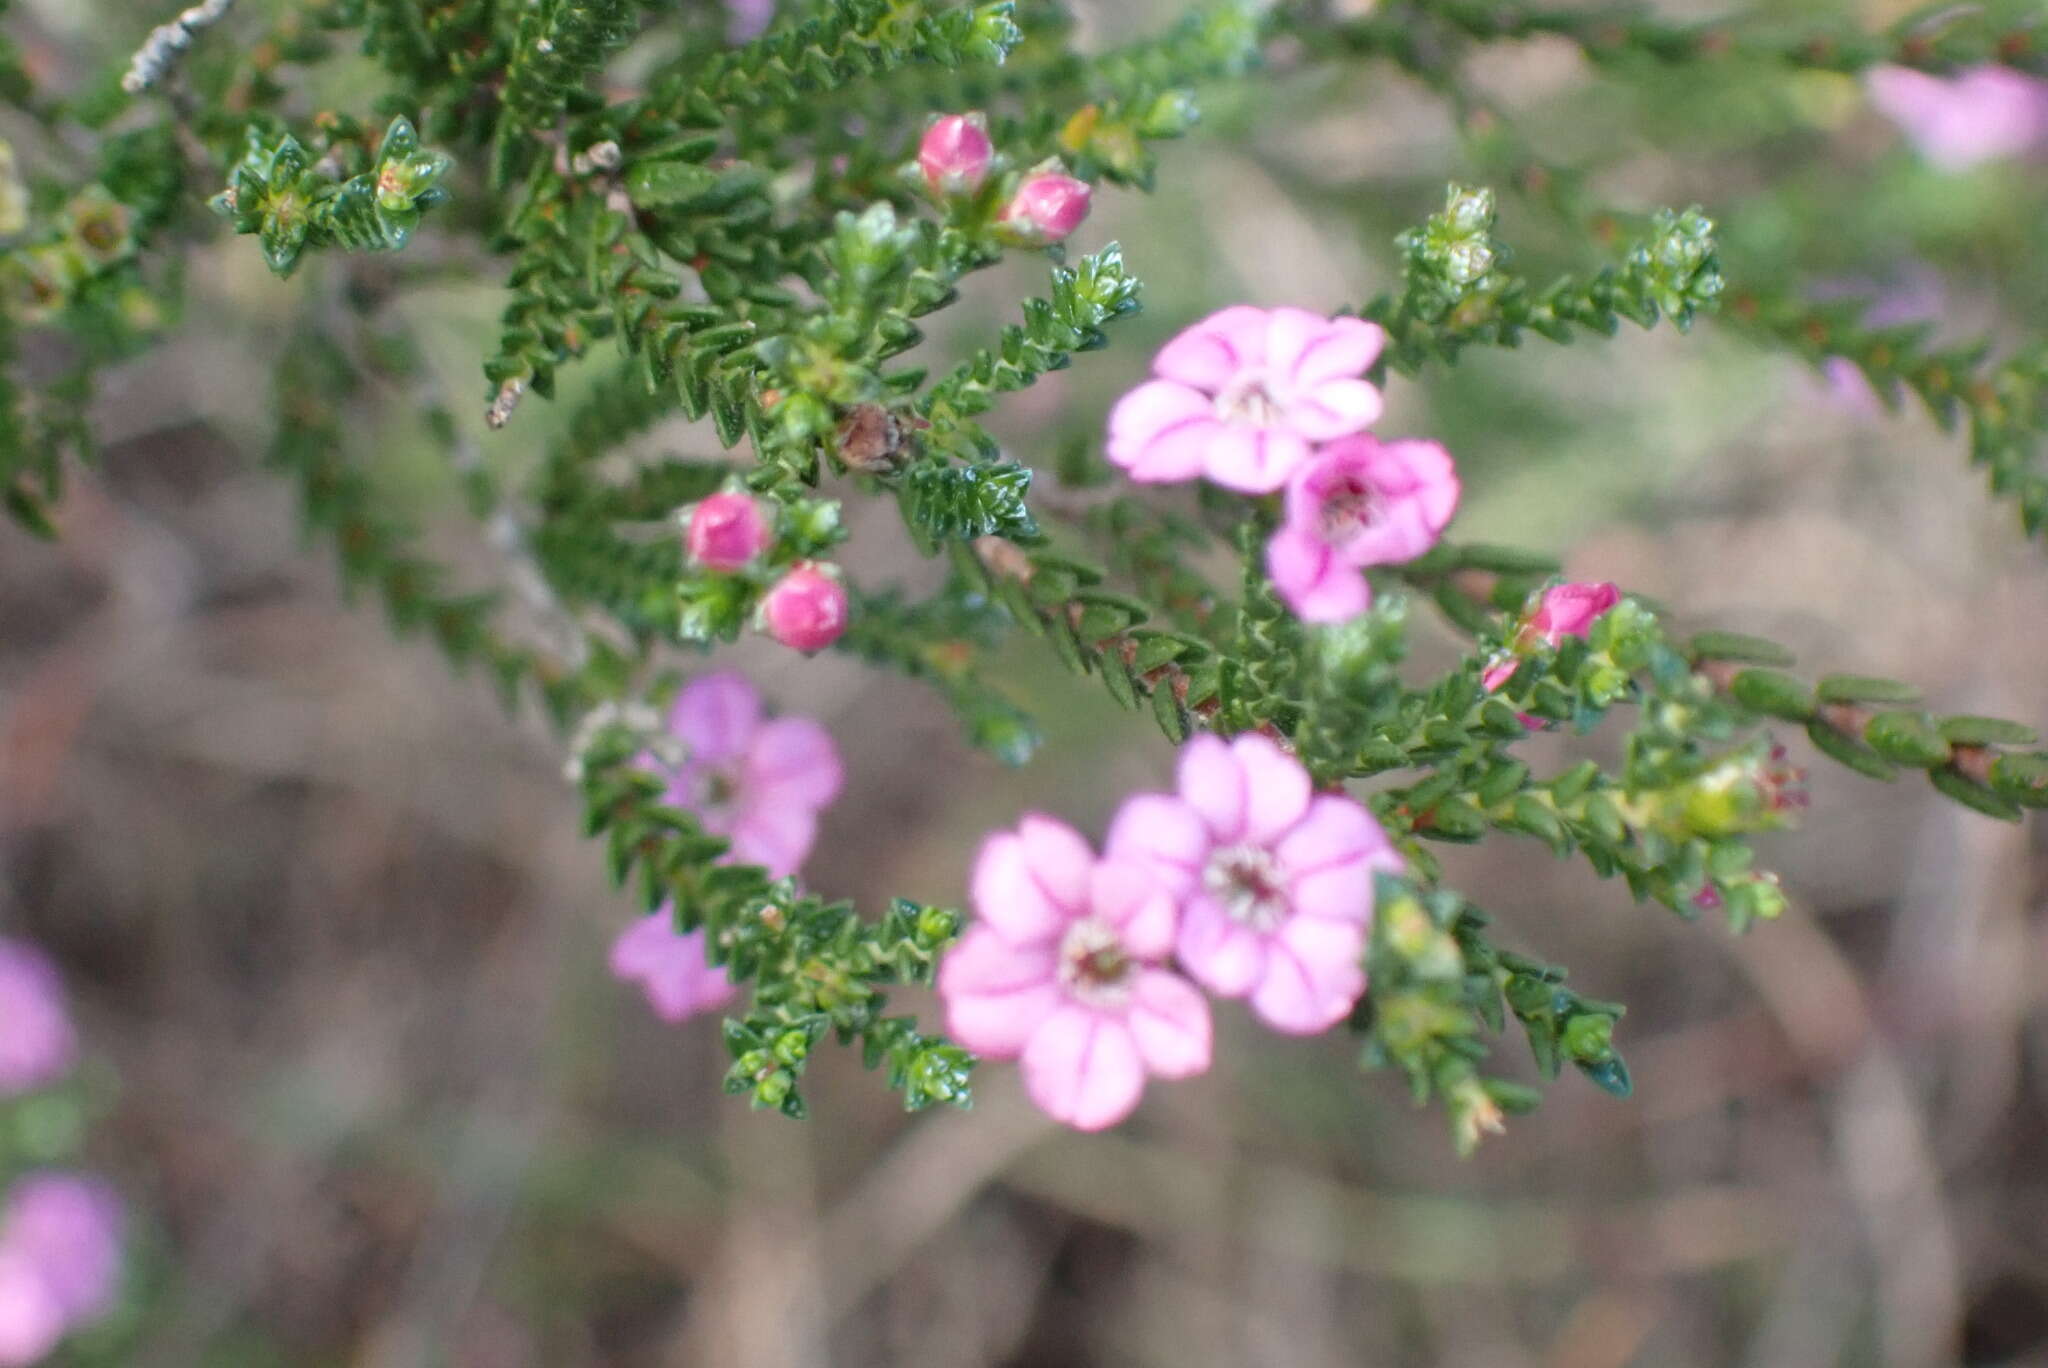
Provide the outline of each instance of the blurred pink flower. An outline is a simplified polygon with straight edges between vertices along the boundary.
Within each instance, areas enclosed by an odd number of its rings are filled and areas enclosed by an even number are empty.
[[[1052,818],[1029,814],[1015,831],[991,835],[977,857],[970,893],[977,920],[943,958],[937,979],[950,1033],[960,1044],[990,1059],[1019,1058],[1028,1094],[1048,1115],[1080,1130],[1100,1130],[1126,1118],[1139,1102],[1147,1075],[1178,1079],[1202,1073],[1211,1063],[1211,1024],[1207,1003],[1186,979],[1159,965],[1174,945],[1175,908],[1165,889],[1144,867],[1097,858],[1079,834]]]
[[[1018,239],[1028,245],[1041,246],[1061,242],[1077,228],[1089,213],[1092,191],[1087,183],[1057,172],[1042,172],[1027,177],[1018,187],[999,217],[999,223]]]
[[[737,672],[721,671],[695,678],[679,693],[670,711],[669,728],[684,750],[680,762],[670,768],[648,752],[639,764],[668,778],[667,801],[695,815],[703,829],[732,843],[720,862],[758,864],[776,879],[795,873],[814,843],[818,813],[836,798],[843,784],[843,768],[831,735],[814,720],[800,717],[764,718],[762,700],[750,682]],[[710,964],[702,931],[676,932],[671,908],[667,906],[629,926],[614,942],[609,962],[615,978],[639,982],[655,1013],[672,1022],[726,1005],[732,990],[722,971]]]
[[[76,1326],[105,1314],[118,1291],[124,1221],[122,1203],[109,1185],[97,1179],[61,1172],[42,1172],[20,1179],[9,1193],[4,1216],[0,1216],[0,1249],[24,1255],[34,1263],[68,1326]]]
[[[26,1092],[54,1082],[73,1066],[78,1046],[56,969],[39,949],[23,941],[0,938],[0,1096]]]
[[[2023,153],[2048,140],[2048,82],[1996,65],[1975,67],[1952,77],[1941,77],[1898,66],[1874,68],[1865,78],[1874,105],[1893,121],[1931,164],[1946,171],[1961,171],[1979,164]]]
[[[609,961],[612,974],[622,981],[639,983],[650,1006],[661,1019],[675,1024],[698,1014],[722,1009],[736,996],[736,989],[722,968],[709,963],[706,936],[702,928],[681,934],[675,930],[672,904],[664,904],[660,909],[634,923],[614,941]]]
[[[836,573],[813,562],[801,562],[791,567],[769,590],[759,606],[760,625],[778,642],[801,652],[812,653],[828,647],[844,633],[849,613],[849,595]]]
[[[0,1368],[24,1368],[45,1358],[56,1346],[68,1327],[66,1316],[36,1259],[29,1252],[0,1245]]]
[[[946,197],[972,194],[979,189],[987,175],[993,151],[984,116],[977,111],[965,114],[947,115],[936,120],[922,137],[917,161],[927,186],[935,196]]]
[[[1513,651],[1492,662],[1482,676],[1483,686],[1490,691],[1499,689],[1513,675],[1523,656],[1540,645],[1553,648],[1568,636],[1586,637],[1593,622],[1620,602],[1620,592],[1613,583],[1567,583],[1550,587],[1517,635]],[[1523,721],[1534,723],[1526,715]]]
[[[772,530],[757,498],[734,490],[712,494],[691,507],[685,533],[685,547],[692,561],[714,570],[731,571],[745,567],[768,548],[772,540]]]
[[[1460,486],[1451,457],[1439,443],[1417,440],[1382,441],[1362,433],[1324,446],[1295,472],[1286,489],[1286,520],[1267,545],[1267,567],[1276,589],[1296,615],[1309,622],[1341,622],[1357,615],[1370,605],[1371,592],[1361,567],[1410,561],[1434,545],[1456,509]]]
[[[1233,306],[1213,314],[1171,339],[1153,360],[1154,378],[1123,396],[1111,414],[1107,455],[1136,481],[1169,483],[1203,476],[1224,487],[1252,494],[1278,490],[1308,457],[1313,445],[1361,432],[1378,419],[1384,406],[1379,390],[1361,377],[1385,345],[1381,327],[1356,318],[1329,319],[1300,309]]]
[[[1373,916],[1375,870],[1398,871],[1403,865],[1371,813],[1346,795],[1313,795],[1308,772],[1272,740],[1253,733],[1228,742],[1212,735],[1197,736],[1181,749],[1176,795],[1141,794],[1125,801],[1105,843],[1109,858],[1139,862],[1175,894],[1182,907],[1176,948],[1180,963],[1197,981],[1223,997],[1249,996],[1253,1010],[1273,1028],[1292,1034],[1315,1034],[1343,1020],[1366,988],[1364,961]]]

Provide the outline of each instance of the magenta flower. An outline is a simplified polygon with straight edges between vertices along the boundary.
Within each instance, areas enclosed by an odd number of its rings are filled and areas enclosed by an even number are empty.
[[[44,1359],[56,1346],[68,1328],[66,1315],[35,1258],[30,1253],[0,1245],[0,1368],[25,1368]]]
[[[1553,586],[1545,592],[1536,609],[1518,632],[1511,651],[1492,662],[1482,676],[1482,684],[1489,692],[1500,688],[1511,678],[1523,657],[1540,646],[1554,648],[1568,636],[1586,637],[1593,622],[1620,602],[1620,592],[1613,583],[1570,583]]]
[[[1286,489],[1286,520],[1267,545],[1267,566],[1275,588],[1296,615],[1309,622],[1342,622],[1367,609],[1372,594],[1361,567],[1410,561],[1434,546],[1456,509],[1461,488],[1451,458],[1440,444],[1418,440],[1382,441],[1362,433],[1324,446],[1294,473]]]
[[[1994,64],[1971,69],[1952,77],[1940,77],[1895,65],[1873,69],[1865,78],[1874,105],[1898,126],[1926,160],[1944,171],[1956,171],[2023,153],[2048,140],[2048,82]]]
[[[1124,802],[1105,845],[1110,858],[1138,861],[1180,900],[1177,958],[1190,975],[1221,997],[1249,997],[1253,1010],[1273,1028],[1296,1035],[1321,1032],[1346,1017],[1366,988],[1364,961],[1373,916],[1376,870],[1397,871],[1403,866],[1372,814],[1348,796],[1313,794],[1307,770],[1271,740],[1252,733],[1228,742],[1212,735],[1196,736],[1181,749],[1176,795],[1139,794]]]
[[[977,921],[942,959],[937,980],[952,1037],[987,1058],[1019,1058],[1028,1094],[1050,1116],[1080,1130],[1099,1130],[1125,1119],[1140,1100],[1146,1075],[1178,1079],[1205,1072],[1211,1059],[1211,1023],[1207,1003],[1188,981],[1160,964],[1174,944],[1175,908],[1165,889],[1143,867],[1111,859],[1098,861],[1078,832],[1051,818],[1030,815],[1016,829],[990,836],[978,855],[970,891]]]
[[[1308,457],[1314,445],[1359,433],[1378,419],[1384,406],[1379,389],[1361,377],[1385,345],[1381,327],[1356,318],[1329,319],[1300,309],[1235,306],[1216,313],[1176,335],[1154,358],[1154,377],[1123,397],[1111,414],[1107,455],[1136,481],[1169,482],[1201,477],[1240,492],[1263,493],[1278,490]]]
[[[985,118],[979,111],[960,115],[946,115],[935,121],[921,140],[917,161],[924,180],[933,195],[942,198],[970,195],[980,188],[988,173],[993,152]]]
[[[1087,183],[1057,172],[1040,172],[1024,178],[999,216],[998,223],[1022,244],[1044,246],[1062,241],[1078,227],[1089,213],[1092,191]]]
[[[121,1201],[103,1181],[67,1173],[45,1172],[20,1179],[10,1191],[4,1216],[0,1216],[0,1249],[23,1254],[35,1265],[69,1328],[94,1319],[108,1311],[118,1289],[124,1221]]]
[[[801,652],[812,653],[828,647],[844,633],[849,614],[849,596],[836,573],[813,562],[800,562],[783,575],[764,597],[759,610],[760,625],[778,642]]]
[[[675,930],[673,906],[665,903],[660,909],[634,923],[614,941],[609,960],[612,975],[622,981],[639,983],[651,1008],[662,1020],[676,1024],[698,1014],[721,1010],[735,997],[737,990],[722,968],[709,963],[706,933],[700,928],[683,934]]]
[[[639,764],[668,778],[666,801],[693,814],[704,830],[731,842],[720,862],[757,864],[777,879],[795,873],[815,840],[817,814],[837,797],[843,783],[843,768],[830,734],[813,719],[794,717],[765,720],[760,695],[742,675],[724,670],[695,679],[680,692],[671,709],[668,727],[683,749],[680,761],[670,767],[648,752]],[[723,971],[709,964],[703,931],[676,932],[672,908],[666,906],[626,928],[613,943],[609,963],[615,978],[639,983],[655,1012],[669,1022],[723,1006],[732,993]]]
[[[23,941],[0,938],[0,1096],[23,1093],[52,1083],[71,1069],[78,1045],[55,967],[39,949]]]
[[[745,567],[768,548],[773,538],[769,522],[755,497],[735,491],[725,491],[708,496],[690,508],[685,534],[685,547],[692,561],[716,571],[734,571]]]

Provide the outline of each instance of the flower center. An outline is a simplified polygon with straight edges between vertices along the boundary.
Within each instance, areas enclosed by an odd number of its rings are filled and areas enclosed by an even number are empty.
[[[1060,983],[1073,996],[1093,1004],[1112,1004],[1121,1001],[1128,993],[1128,981],[1133,963],[1118,934],[1110,925],[1093,918],[1084,918],[1072,924],[1064,935],[1059,949],[1058,972]]]
[[[1281,414],[1281,406],[1267,390],[1264,375],[1256,370],[1233,378],[1216,397],[1215,406],[1218,415],[1224,419],[1256,426],[1271,426],[1277,423]]]
[[[1346,478],[1323,496],[1318,516],[1318,529],[1322,540],[1333,545],[1340,545],[1372,524],[1378,516],[1379,504],[1375,491],[1355,478]]]
[[[1271,851],[1259,846],[1244,844],[1224,848],[1214,853],[1203,874],[1203,885],[1233,919],[1260,932],[1274,930],[1286,917],[1290,905],[1280,867]]]
[[[699,818],[706,829],[722,835],[740,796],[740,785],[736,775],[724,769],[707,768],[699,771],[688,780],[688,800],[681,804]]]

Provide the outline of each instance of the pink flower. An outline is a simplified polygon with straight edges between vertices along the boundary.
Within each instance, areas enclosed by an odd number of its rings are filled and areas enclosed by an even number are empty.
[[[1088,215],[1092,190],[1087,183],[1057,172],[1041,172],[1027,177],[1018,187],[999,217],[999,224],[1018,240],[1028,245],[1042,246],[1060,242],[1072,233]]]
[[[1460,486],[1451,458],[1440,444],[1417,440],[1382,441],[1363,434],[1331,442],[1298,468],[1286,487],[1286,521],[1267,546],[1267,566],[1276,590],[1298,616],[1309,622],[1342,622],[1369,607],[1372,592],[1360,568],[1412,560],[1435,544],[1457,507]]]
[[[1189,982],[1159,964],[1174,944],[1175,908],[1165,890],[1143,867],[1111,859],[1098,861],[1078,833],[1054,819],[1026,815],[1016,831],[991,835],[978,855],[970,891],[977,921],[942,959],[937,983],[954,1040],[988,1058],[1019,1058],[1028,1093],[1047,1114],[1080,1130],[1100,1130],[1124,1119],[1138,1104],[1147,1075],[1180,1079],[1206,1071],[1211,1059],[1211,1024],[1207,1003]]]
[[[18,940],[0,939],[0,1096],[18,1094],[47,1085],[68,1072],[76,1059],[77,1043],[56,970],[44,954],[34,946]]]
[[[1182,914],[1176,945],[1179,962],[1196,980],[1222,997],[1248,997],[1255,1012],[1275,1029],[1296,1034],[1318,1033],[1345,1018],[1365,989],[1364,959],[1374,911],[1374,872],[1403,867],[1377,822],[1363,806],[1344,795],[1313,795],[1307,770],[1268,738],[1253,733],[1228,742],[1212,735],[1197,736],[1181,749],[1176,795],[1140,794],[1126,801],[1110,828],[1108,858],[1138,861],[1180,900]]]
[[[1489,691],[1498,690],[1514,673],[1523,657],[1539,646],[1554,648],[1568,636],[1586,637],[1593,622],[1620,602],[1620,592],[1613,583],[1567,583],[1548,588],[1535,610],[1517,633],[1512,652],[1492,662],[1482,676],[1482,685]]]
[[[706,936],[702,928],[681,934],[675,930],[673,906],[665,903],[659,910],[634,922],[613,944],[609,961],[612,974],[622,981],[639,983],[650,1006],[662,1020],[676,1024],[694,1015],[723,1009],[736,995],[736,988],[721,968],[708,962]]]
[[[695,815],[703,830],[731,841],[727,862],[762,865],[776,879],[796,872],[815,840],[817,813],[836,799],[844,781],[841,763],[831,735],[815,720],[799,717],[764,719],[761,697],[745,677],[733,671],[721,671],[696,678],[677,695],[669,717],[670,732],[684,745],[684,759],[670,773],[667,801]]]
[[[1865,78],[1874,105],[1898,126],[1931,164],[1945,171],[1961,171],[1984,162],[2006,158],[2029,150],[2048,138],[2048,83],[1998,65],[1979,66],[1947,79],[1896,66],[1875,68]]]
[[[725,0],[728,13],[727,37],[729,42],[737,44],[749,41],[759,36],[774,19],[777,0]]]
[[[712,570],[731,571],[743,568],[765,551],[773,539],[770,527],[757,499],[743,493],[729,491],[712,494],[691,507],[685,534],[686,549],[692,560]]]
[[[693,814],[705,832],[727,838],[731,846],[720,862],[761,865],[773,879],[794,874],[815,840],[817,814],[836,798],[844,782],[841,761],[830,734],[816,721],[798,716],[764,720],[761,697],[743,675],[723,670],[694,679],[676,696],[668,728],[684,749],[681,762],[669,768],[648,752],[638,763],[669,778],[666,801]],[[723,1006],[732,993],[722,971],[709,964],[703,931],[676,932],[671,907],[665,906],[623,930],[611,949],[610,965],[615,978],[639,982],[656,1013],[671,1022]]]
[[[1378,419],[1384,406],[1379,390],[1361,377],[1385,345],[1381,327],[1356,318],[1329,319],[1300,309],[1235,306],[1216,313],[1176,335],[1154,358],[1154,378],[1126,394],[1111,414],[1107,455],[1136,481],[1167,482],[1203,477],[1226,488],[1260,494],[1280,488],[1309,455],[1313,445],[1360,433]]]
[[[917,161],[926,183],[933,195],[941,198],[970,195],[980,188],[987,176],[993,151],[984,116],[977,111],[962,115],[945,115],[934,122],[921,141]]]
[[[849,602],[846,590],[835,574],[810,561],[794,565],[767,593],[760,606],[760,623],[777,642],[808,654],[828,647],[843,634],[848,620]]]
[[[0,1249],[25,1255],[35,1266],[68,1326],[74,1326],[99,1317],[110,1307],[118,1288],[124,1220],[120,1199],[103,1181],[66,1173],[49,1172],[32,1175],[17,1182],[9,1194],[4,1216],[0,1216]]]
[[[33,1255],[0,1244],[0,1368],[25,1368],[44,1359],[55,1347],[67,1329],[67,1317]]]

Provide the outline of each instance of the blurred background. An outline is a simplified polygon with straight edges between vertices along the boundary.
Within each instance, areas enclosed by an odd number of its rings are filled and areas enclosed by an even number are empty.
[[[908,1117],[853,1057],[819,1055],[804,1124],[723,1099],[716,1021],[665,1027],[604,967],[628,909],[581,838],[557,743],[341,595],[328,547],[301,543],[291,489],[257,466],[272,421],[267,368],[315,276],[273,281],[250,243],[221,238],[196,251],[181,340],[109,375],[95,413],[105,460],[75,480],[54,546],[0,529],[0,931],[44,945],[67,979],[85,1045],[89,1159],[132,1203],[130,1290],[117,1319],[65,1351],[71,1361],[147,1365],[902,1365],[1455,1365],[1460,1368],[2048,1363],[2048,946],[2041,829],[1976,817],[1913,782],[1877,786],[1819,762],[1803,830],[1766,841],[1794,910],[1745,937],[1675,919],[1512,837],[1454,854],[1450,873],[1516,947],[1569,966],[1581,991],[1630,1004],[1618,1036],[1638,1085],[1623,1103],[1570,1076],[1468,1162],[1393,1076],[1359,1073],[1348,1039],[1284,1040],[1226,1005],[1214,1071],[1152,1092],[1134,1121],[1100,1138],[1056,1132],[1023,1102],[1011,1068],[983,1067],[974,1111]],[[1783,639],[1807,668],[1911,677],[1945,710],[2048,720],[2048,562],[1935,427],[1711,324],[1557,348],[1539,340],[1393,385],[1384,431],[1446,440],[1467,482],[1460,535],[1559,551],[1576,578],[1610,579],[1676,606],[1680,620]],[[2048,305],[2048,176],[2039,147],[1964,167],[1936,166],[1844,76],[1597,71],[1562,41],[1500,44],[1472,73],[1550,159],[1599,162],[1598,193],[1630,211],[1698,201],[1721,223],[1730,285],[1794,278],[1936,316],[1943,336],[2021,337]],[[1438,207],[1447,179],[1477,177],[1440,102],[1383,62],[1327,66],[1282,52],[1278,74],[1209,95],[1205,128],[1168,150],[1156,196],[1103,195],[1077,246],[1120,238],[1148,293],[1115,345],[1019,399],[997,421],[1018,458],[1049,466],[1060,440],[1091,437],[1162,338],[1221,303],[1352,305],[1394,284],[1393,234]],[[779,707],[824,720],[851,778],[805,871],[812,887],[874,907],[893,894],[957,903],[979,833],[1040,807],[1097,834],[1119,795],[1168,775],[1170,747],[1025,642],[1010,677],[1049,739],[1021,772],[971,751],[933,694],[842,658],[732,651]],[[352,439],[394,502],[487,577],[451,480],[397,391],[361,411]],[[102,0],[23,0],[7,23],[64,78],[121,53],[170,10]],[[466,422],[497,295],[476,283],[425,287],[398,302]],[[1503,186],[1501,237],[1536,281],[1604,261]],[[934,330],[937,353],[979,345],[1043,272],[1029,260],[990,274]],[[851,508],[860,575],[932,584],[885,508]],[[1151,30],[1185,7],[1176,0],[1076,0],[1090,43]],[[514,471],[538,452],[562,409],[531,400],[488,454]],[[711,434],[672,425],[649,448],[710,459]],[[1449,658],[1453,640],[1417,611],[1420,662]],[[1772,0],[1788,21],[1848,7]],[[359,69],[326,97],[361,106]]]

